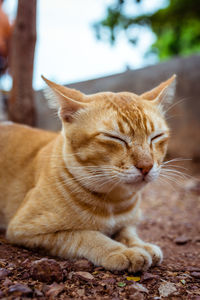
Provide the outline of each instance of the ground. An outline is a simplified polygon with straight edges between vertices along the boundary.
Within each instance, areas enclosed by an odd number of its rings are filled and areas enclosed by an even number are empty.
[[[157,184],[150,186],[144,191],[142,204],[143,208],[144,216],[143,220],[139,227],[140,234],[146,241],[153,242],[161,247],[164,253],[164,261],[160,266],[152,268],[143,274],[129,274],[126,272],[113,272],[107,271],[100,267],[96,267],[86,260],[82,259],[72,261],[59,259],[54,257],[50,257],[41,252],[31,251],[10,245],[6,240],[3,231],[0,235],[0,298],[5,299],[72,299],[134,299],[138,300],[143,299],[191,299],[196,300],[200,299],[200,183],[198,173],[195,179],[187,179],[181,184]]]

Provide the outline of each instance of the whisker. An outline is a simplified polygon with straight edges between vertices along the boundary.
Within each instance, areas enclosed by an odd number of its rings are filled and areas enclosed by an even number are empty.
[[[161,168],[161,171],[166,172],[164,171],[169,171],[174,172],[179,174],[188,175],[186,173],[181,170],[182,171],[178,170],[169,168],[164,167],[166,168]],[[188,176],[190,176],[189,174]]]
[[[176,158],[163,162],[163,165],[165,165],[171,162],[179,162],[186,161],[190,161],[193,159],[189,158]]]
[[[159,175],[173,182],[174,183],[178,184],[178,185],[182,186],[183,182],[177,180],[176,176],[175,175],[172,179],[172,175],[171,177],[165,174],[161,174]]]
[[[167,167],[172,167],[185,170],[189,170],[189,169],[182,166],[175,165],[171,164],[166,164],[168,165],[162,165],[161,167],[165,169]]]
[[[163,178],[160,178],[160,176],[163,177],[162,176],[162,174],[161,174],[159,177],[157,181],[157,182],[160,181],[164,183],[164,184],[168,184],[170,187],[171,188],[174,190],[175,190],[174,186],[173,186],[170,181],[169,183],[165,177],[166,180],[163,179]]]
[[[178,176],[185,179],[186,177],[187,179],[187,175],[185,174],[183,174],[179,172],[177,172],[173,170],[162,170],[161,173],[167,175]],[[189,175],[188,176],[189,178]]]
[[[180,176],[182,176],[186,178],[196,179],[194,177],[182,171],[177,170],[173,169],[163,168],[162,167],[161,172],[164,172],[176,174]]]
[[[177,115],[172,115],[165,118],[166,121],[170,120],[174,118],[181,117],[184,115],[182,114],[175,114]]]
[[[182,98],[184,99],[181,99],[175,103],[174,102],[171,106],[170,105],[166,111],[164,111],[164,115],[165,114],[171,110],[172,108],[181,103],[184,101],[189,100],[186,98]]]
[[[183,183],[184,180],[189,179],[187,177],[178,175],[179,174],[173,174],[169,173],[165,174],[167,173],[163,174],[163,175],[168,176],[170,176],[170,178],[174,179],[180,182],[181,183]]]

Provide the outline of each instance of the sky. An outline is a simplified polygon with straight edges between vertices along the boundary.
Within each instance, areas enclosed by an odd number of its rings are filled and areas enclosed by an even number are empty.
[[[115,47],[104,41],[99,41],[96,39],[95,32],[92,25],[103,18],[106,12],[106,7],[114,1],[112,0],[50,0],[38,0],[37,9],[37,41],[35,54],[34,69],[33,88],[38,89],[43,88],[45,85],[41,78],[41,74],[52,80],[56,81],[61,84],[65,84],[75,82],[91,79],[117,73],[124,72],[128,66],[130,68],[139,68],[157,61],[156,57],[151,57],[150,59],[144,58],[144,54],[155,40],[155,36],[147,29],[138,29],[140,37],[138,45],[134,48],[127,40],[124,33],[121,33],[118,38]],[[133,13],[136,15],[142,12],[152,12],[161,6],[166,1],[162,0],[143,0],[141,6],[133,5],[133,0],[127,0],[126,9],[127,13]],[[17,0],[6,0],[4,3],[4,9],[8,14],[12,21],[16,15]],[[9,86],[9,79],[5,82]]]

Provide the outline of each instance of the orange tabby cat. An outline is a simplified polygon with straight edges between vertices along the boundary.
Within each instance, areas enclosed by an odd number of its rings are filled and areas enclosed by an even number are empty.
[[[162,253],[160,248],[152,244],[143,242],[137,235],[135,227],[140,217],[139,205],[140,199],[140,191],[145,185],[158,177],[166,151],[169,134],[169,130],[164,117],[164,107],[173,97],[175,82],[175,75],[152,90],[139,96],[128,92],[116,93],[106,92],[86,96],[80,92],[56,84],[44,78],[52,91],[51,97],[58,103],[60,116],[62,123],[62,131],[58,134],[27,127],[23,125],[0,123],[0,219],[3,226],[7,228],[7,237],[10,242],[28,247],[41,247],[45,249],[51,254],[66,258],[77,257],[85,257],[95,264],[100,265],[110,270],[122,270],[127,269],[133,272],[146,270],[150,266],[162,262]]]

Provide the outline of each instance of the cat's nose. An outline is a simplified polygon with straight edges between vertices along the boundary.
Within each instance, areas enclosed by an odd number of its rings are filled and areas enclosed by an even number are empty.
[[[146,176],[152,168],[153,166],[153,162],[151,161],[141,161],[143,162],[139,162],[136,164],[136,168],[140,170],[143,175]]]

